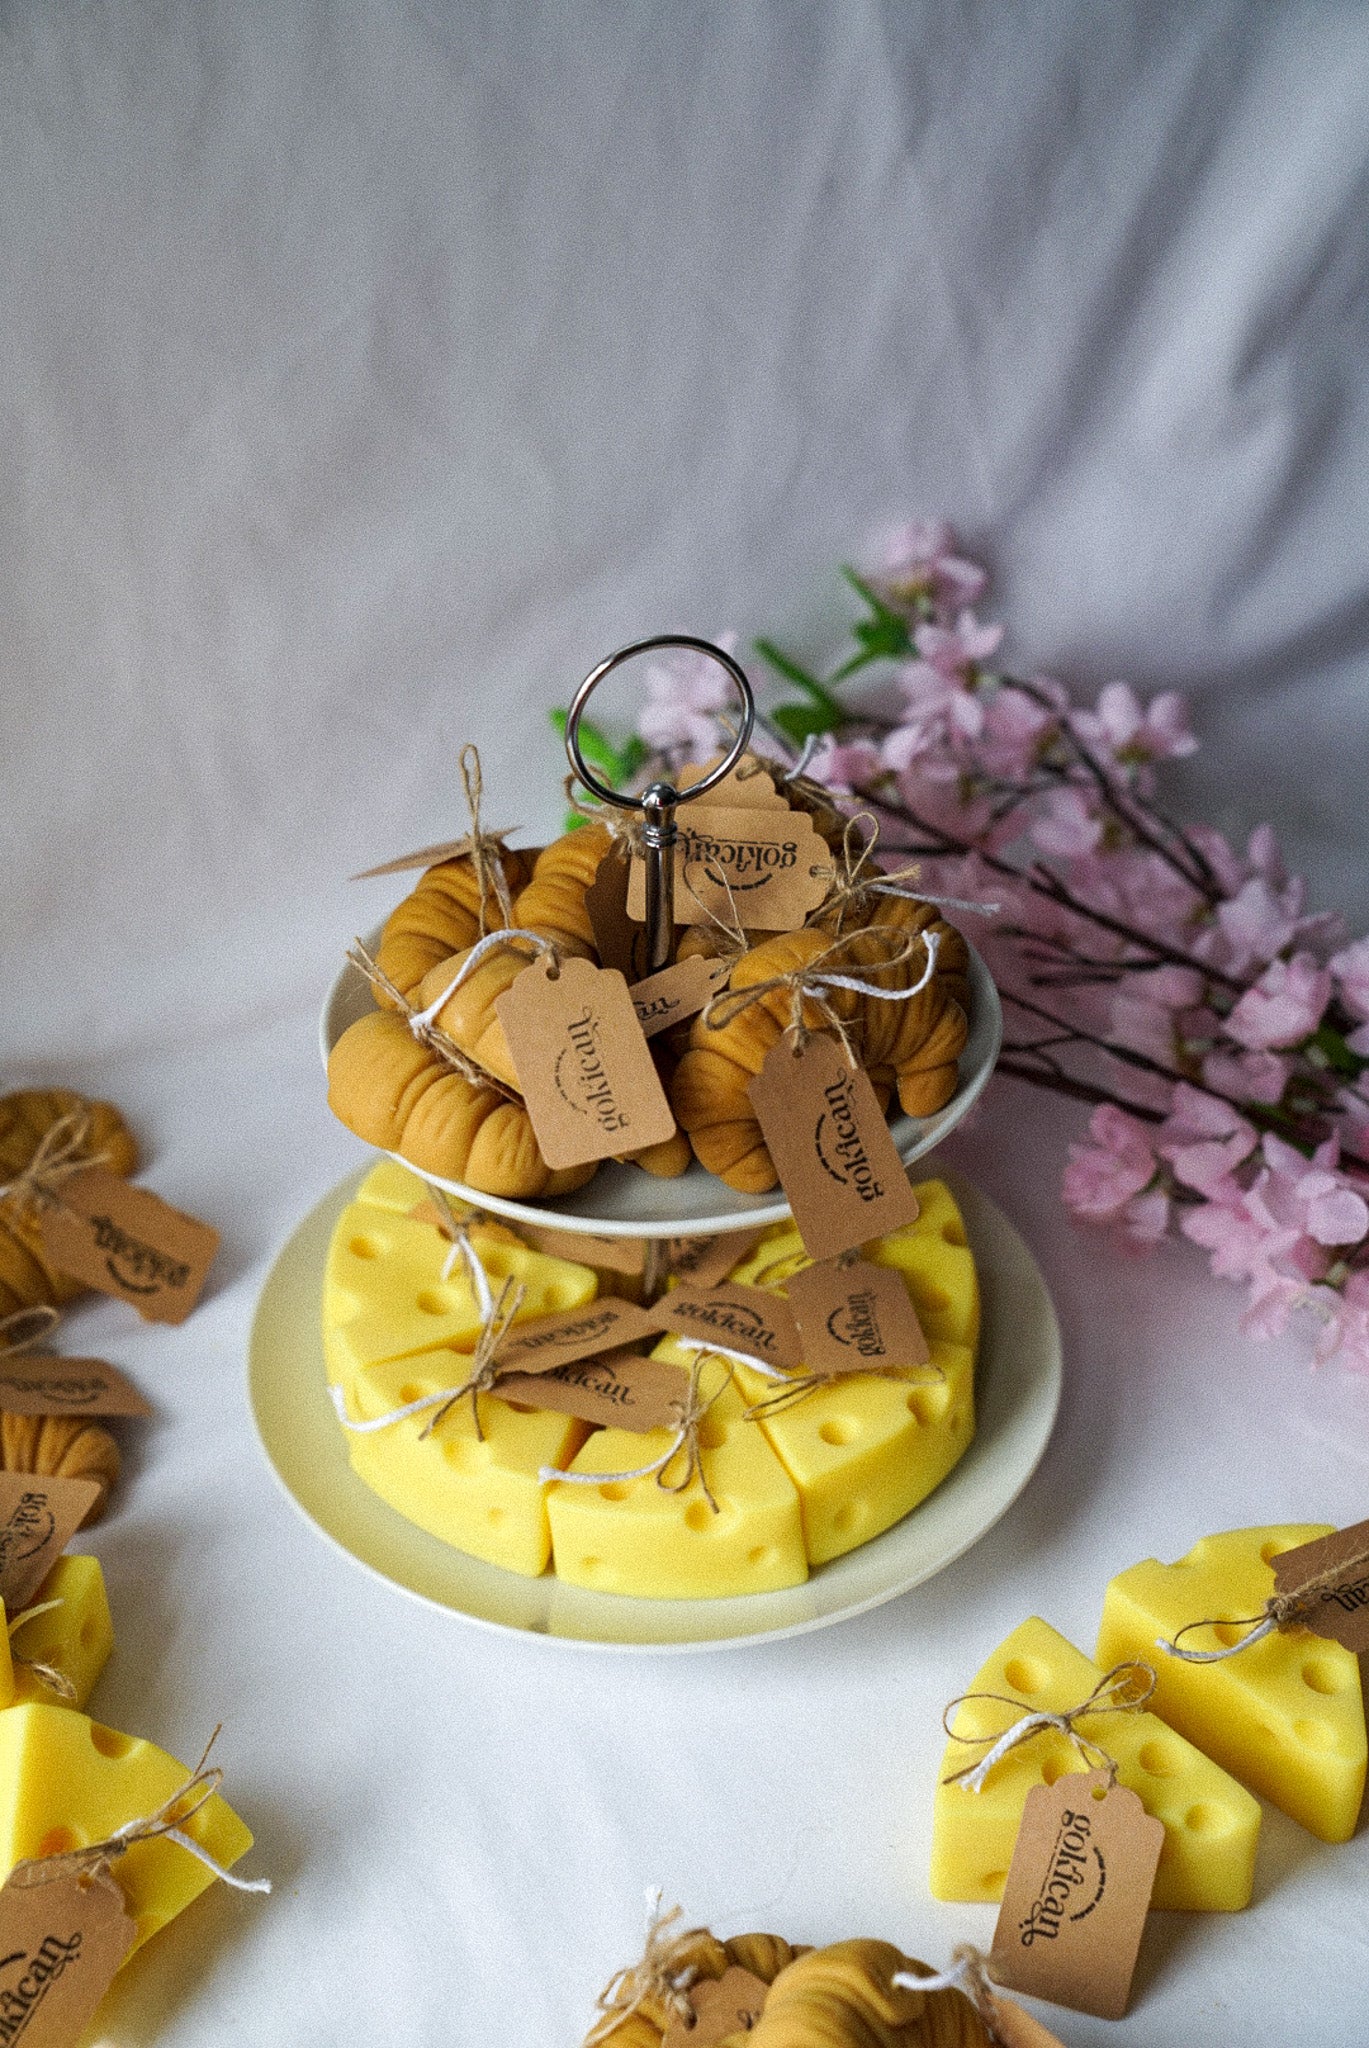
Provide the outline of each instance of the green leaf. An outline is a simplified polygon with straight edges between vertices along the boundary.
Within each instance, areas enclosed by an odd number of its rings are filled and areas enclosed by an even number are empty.
[[[1369,1063],[1351,1051],[1343,1034],[1326,1024],[1322,1024],[1306,1043],[1321,1052],[1329,1068],[1338,1075],[1349,1078],[1359,1077]]]
[[[579,726],[580,746],[587,760],[601,770],[612,786],[618,787],[630,779],[647,759],[647,748],[637,735],[630,735],[621,747],[614,747],[601,730],[587,720],[582,719]],[[556,708],[549,713],[552,724],[564,740],[567,722],[566,710]]]
[[[804,690],[827,714],[830,722],[824,731],[842,722],[846,714],[839,702],[819,680],[772,642],[764,639],[759,639],[753,643],[759,654],[789,680]]]
[[[792,741],[800,745],[811,735],[821,735],[833,730],[841,721],[840,711],[835,717],[820,705],[788,704],[777,708],[767,714],[770,721]]]

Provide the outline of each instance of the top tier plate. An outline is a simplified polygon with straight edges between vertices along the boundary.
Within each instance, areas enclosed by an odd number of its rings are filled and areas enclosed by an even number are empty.
[[[490,1213],[531,1224],[554,1222],[558,1228],[608,1236],[658,1237],[714,1233],[784,1221],[791,1211],[781,1195],[748,1196],[736,1193],[696,1161],[677,1179],[656,1179],[636,1166],[608,1161],[585,1187],[557,1200],[517,1201],[495,1196],[428,1173],[421,1177]],[[918,1160],[940,1143],[971,1108],[990,1078],[1002,1041],[1002,1010],[996,987],[979,954],[969,947],[972,1016],[969,1037],[959,1063],[960,1083],[950,1102],[932,1116],[917,1119],[900,1113],[890,1120],[891,1133],[904,1164]],[[320,1043],[324,1064],[342,1032],[375,1006],[366,978],[348,962],[328,990],[320,1021]],[[379,944],[379,927],[364,942],[372,952]]]

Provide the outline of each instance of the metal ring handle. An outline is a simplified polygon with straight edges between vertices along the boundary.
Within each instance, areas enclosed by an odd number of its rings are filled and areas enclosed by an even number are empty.
[[[635,656],[659,649],[684,649],[706,657],[724,669],[739,692],[744,714],[737,739],[721,763],[698,782],[677,794],[681,803],[701,796],[722,781],[740,761],[750,739],[755,715],[754,694],[744,671],[732,657],[713,643],[693,636],[667,634],[636,641],[620,649],[596,666],[580,684],[568,710],[564,740],[572,767],[583,784],[599,800],[618,808],[642,811],[642,799],[623,795],[603,784],[586,763],[579,745],[579,724],[585,705],[594,689],[619,666]]]

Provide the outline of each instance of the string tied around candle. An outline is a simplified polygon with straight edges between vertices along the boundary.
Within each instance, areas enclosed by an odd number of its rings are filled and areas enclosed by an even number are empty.
[[[793,1036],[796,1050],[801,1050],[814,1033],[804,1017],[805,1002],[813,1005],[837,1038],[852,1068],[858,1064],[850,1031],[828,996],[839,987],[876,1000],[908,1001],[924,992],[935,972],[941,934],[935,931],[899,935],[893,951],[871,971],[883,972],[909,963],[920,945],[927,955],[923,971],[912,984],[902,990],[880,987],[862,977],[838,971],[835,963],[852,944],[873,934],[894,937],[874,926],[839,936],[810,961],[790,971],[712,996],[700,1014],[706,1029],[722,1030],[756,1003],[777,992],[788,992],[791,1008],[788,1032]]]
[[[997,2009],[992,1982],[988,1977],[987,1959],[973,1943],[960,1943],[953,1949],[951,1967],[940,1972],[895,1971],[890,1980],[895,1987],[930,1994],[958,1990],[970,2001],[992,2037],[998,2039],[994,2026]]]
[[[998,915],[1001,903],[949,896],[925,890],[920,884],[921,862],[914,862],[888,871],[874,866],[880,833],[879,820],[867,809],[853,813],[844,829],[841,853],[842,868],[833,871],[833,887],[808,922],[821,925],[836,912],[839,929],[847,907],[871,896],[895,896],[945,909],[953,909],[985,916]],[[857,828],[868,825],[868,831],[859,842]]]
[[[11,1648],[12,1662],[27,1669],[48,1688],[69,1704],[74,1704],[77,1698],[77,1688],[68,1675],[51,1662],[26,1657]],[[64,1604],[60,1597],[38,1603],[23,1610],[7,1621],[7,1635],[11,1643],[19,1630],[41,1614],[60,1608]]]
[[[988,1700],[1019,1710],[1025,1703],[1018,1698],[993,1692],[972,1692],[955,1697],[943,1710],[943,1728],[950,1739],[963,1744],[990,1744],[983,1757],[942,1779],[944,1784],[963,1783],[966,1789],[978,1794],[995,1765],[1014,1749],[1049,1728],[1069,1739],[1088,1768],[1106,1768],[1110,1783],[1115,1784],[1119,1765],[1103,1747],[1080,1733],[1075,1722],[1086,1716],[1107,1713],[1140,1711],[1152,1696],[1156,1683],[1155,1669],[1143,1662],[1127,1660],[1112,1667],[1083,1701],[1059,1712],[1027,1710],[997,1736],[962,1736],[950,1726],[949,1717],[956,1707],[971,1701]]]
[[[546,1466],[539,1468],[539,1482],[590,1485],[617,1484],[654,1476],[659,1487],[673,1493],[685,1492],[696,1477],[714,1515],[720,1511],[703,1466],[699,1433],[701,1424],[726,1387],[732,1383],[734,1369],[728,1355],[712,1345],[697,1352],[685,1396],[667,1405],[677,1425],[671,1443],[659,1457],[640,1467],[614,1471],[577,1472]],[[701,1387],[702,1370],[709,1356],[726,1366],[726,1373],[710,1396],[703,1398]],[[685,1463],[679,1479],[668,1479],[669,1469],[682,1454]]]
[[[0,1357],[15,1357],[28,1351],[49,1335],[60,1319],[60,1310],[52,1304],[37,1304],[13,1312],[0,1318]]]
[[[334,1384],[328,1392],[341,1425],[353,1434],[372,1434],[426,1411],[434,1411],[420,1433],[420,1441],[430,1437],[457,1403],[469,1396],[477,1441],[485,1441],[478,1396],[496,1391],[500,1372],[498,1351],[524,1304],[526,1288],[512,1276],[505,1280],[498,1296],[494,1298],[477,1255],[463,1228],[452,1249],[465,1257],[482,1315],[482,1325],[466,1377],[460,1384],[418,1397],[372,1418],[356,1420],[348,1414],[345,1390]]]
[[[488,1089],[509,1102],[521,1102],[519,1095],[477,1062],[423,1012],[418,1011],[374,959],[358,937],[346,953],[347,960],[361,972],[376,993],[382,995],[405,1020],[413,1036],[446,1065],[476,1087]],[[504,933],[492,935],[498,940]]]
[[[489,900],[492,895],[499,912],[500,921],[505,927],[512,924],[512,902],[502,863],[503,834],[483,832],[481,821],[481,803],[483,779],[478,749],[468,742],[461,750],[458,763],[471,825],[468,854],[477,881],[479,930],[482,936],[490,929]]]
[[[562,781],[567,804],[571,812],[586,823],[601,826],[609,835],[613,850],[621,859],[643,850],[643,820],[640,812],[610,811],[606,805],[591,803],[577,793],[578,776],[571,772]]]
[[[1172,1640],[1156,1638],[1156,1648],[1187,1663],[1210,1663],[1234,1656],[1277,1631],[1296,1625],[1318,1605],[1318,1596],[1358,1567],[1369,1563],[1369,1546],[1286,1592],[1270,1596],[1259,1615],[1232,1620],[1221,1616],[1196,1620],[1181,1627]],[[1233,1644],[1206,1651],[1181,1648],[1181,1639],[1193,1630],[1222,1627],[1248,1628],[1249,1632]]]
[[[72,1175],[110,1162],[106,1151],[90,1152],[91,1121],[88,1109],[81,1105],[57,1118],[45,1131],[27,1165],[0,1189],[0,1208],[9,1208],[14,1223],[21,1223],[59,1201],[59,1189]]]
[[[599,2015],[584,2039],[583,2048],[595,2048],[650,2002],[687,2027],[692,2026],[695,2017],[688,1993],[698,1979],[698,1968],[689,1958],[691,1951],[709,1938],[706,1928],[679,1929],[675,1926],[682,1916],[678,1904],[668,1912],[662,1910],[662,1893],[659,1888],[646,1891],[647,1913],[644,1953],[638,1962],[617,1971],[600,1993],[595,2005]]]
[[[125,1823],[101,1841],[55,1855],[19,1861],[6,1881],[13,1885],[31,1887],[67,1877],[102,1872],[137,1843],[166,1838],[186,1849],[217,1877],[236,1890],[265,1894],[273,1890],[270,1878],[242,1879],[220,1864],[210,1851],[183,1829],[220,1789],[225,1774],[220,1766],[208,1766],[208,1757],[221,1729],[216,1727],[193,1773],[152,1814]]]

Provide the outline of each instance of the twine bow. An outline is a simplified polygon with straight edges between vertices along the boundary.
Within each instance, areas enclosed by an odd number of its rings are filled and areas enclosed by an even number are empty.
[[[674,1493],[683,1493],[697,1476],[707,1502],[715,1515],[720,1511],[703,1467],[699,1434],[701,1423],[734,1376],[728,1355],[711,1346],[698,1352],[690,1374],[689,1386],[684,1398],[670,1402],[669,1411],[678,1424],[672,1441],[660,1457],[641,1467],[615,1471],[576,1472],[545,1466],[539,1469],[539,1482],[591,1485],[617,1484],[654,1476],[661,1489]],[[708,1399],[701,1399],[702,1368],[710,1356],[727,1366],[725,1375]],[[685,1460],[682,1476],[672,1481],[666,1477],[670,1467],[682,1453]]]
[[[991,916],[999,914],[1001,904],[928,892],[917,884],[922,871],[918,861],[887,871],[873,865],[880,835],[879,820],[869,810],[853,813],[845,826],[841,853],[842,869],[834,871],[834,885],[809,922],[822,924],[836,912],[838,927],[850,903],[872,896],[895,896],[944,908]],[[856,854],[856,827],[868,824],[869,829]]]
[[[230,1872],[200,1843],[184,1831],[184,1824],[193,1818],[220,1789],[224,1774],[220,1767],[207,1766],[207,1759],[220,1730],[215,1728],[197,1766],[186,1782],[149,1816],[126,1823],[101,1841],[52,1856],[22,1860],[14,1866],[7,1882],[27,1888],[78,1874],[102,1872],[137,1843],[166,1837],[189,1851],[217,1877],[240,1891],[268,1893],[273,1889],[269,1878],[243,1879]]]
[[[413,1036],[453,1071],[458,1073],[474,1086],[489,1089],[511,1103],[522,1100],[515,1092],[471,1057],[433,1021],[434,1005],[425,1011],[417,1010],[379,966],[358,937],[346,953],[347,960],[361,972],[376,993],[384,996],[404,1018]],[[449,988],[435,1007],[439,1011],[453,991]],[[502,940],[507,934],[500,932],[491,936],[494,942]],[[477,945],[489,946],[492,939],[482,939]]]
[[[456,1234],[444,1278],[455,1255],[463,1257],[481,1315],[481,1331],[471,1358],[468,1376],[461,1384],[415,1399],[372,1419],[354,1420],[347,1413],[345,1390],[335,1385],[328,1390],[339,1420],[350,1433],[372,1434],[431,1408],[434,1412],[420,1433],[420,1442],[432,1435],[458,1401],[469,1396],[477,1441],[484,1441],[478,1396],[496,1390],[500,1369],[497,1353],[524,1304],[526,1288],[512,1276],[506,1279],[497,1298],[493,1296],[483,1267],[471,1243],[464,1224],[452,1217]]]
[[[960,1943],[952,1950],[952,1966],[945,1971],[920,1975],[909,1971],[893,1972],[890,1981],[896,1987],[928,1994],[949,1991],[959,1991],[969,1999],[995,2040],[994,2021],[997,2010],[993,1987],[987,1973],[987,1959],[973,1943]]]
[[[31,1659],[12,1651],[12,1662],[23,1666],[52,1691],[69,1704],[74,1704],[77,1698],[77,1688],[69,1677],[54,1664],[38,1659]],[[23,1610],[7,1622],[7,1635],[11,1642],[21,1627],[41,1614],[60,1608],[63,1604],[62,1599],[52,1599],[34,1605]]]
[[[488,906],[491,894],[498,907],[500,923],[505,926],[511,925],[513,912],[507,881],[503,871],[503,834],[483,832],[481,822],[481,804],[483,777],[477,748],[469,743],[460,750],[459,766],[471,827],[468,837],[468,854],[476,879],[479,896],[479,929],[482,936],[490,929]]]
[[[9,1206],[15,1222],[21,1222],[57,1201],[59,1187],[74,1174],[108,1162],[107,1153],[90,1153],[87,1149],[90,1137],[90,1115],[84,1104],[60,1116],[45,1132],[27,1165],[8,1183],[0,1187],[0,1204]]]
[[[565,797],[571,813],[588,823],[600,826],[608,832],[615,851],[621,856],[643,852],[643,818],[637,813],[613,809],[601,804],[588,802],[576,793],[577,776],[571,772],[562,780]]]
[[[1156,1647],[1183,1661],[1201,1663],[1220,1661],[1237,1654],[1277,1631],[1295,1625],[1319,1604],[1318,1595],[1359,1566],[1369,1564],[1369,1548],[1365,1548],[1323,1571],[1289,1592],[1270,1596],[1259,1615],[1228,1622],[1224,1616],[1194,1621],[1181,1627],[1173,1640],[1156,1639]],[[1187,1650],[1180,1647],[1181,1638],[1190,1631],[1219,1626],[1247,1628],[1251,1631],[1234,1644],[1208,1651]]]
[[[708,1937],[706,1928],[672,1931],[682,1912],[679,1905],[663,1913],[661,1890],[647,1891],[648,1911],[644,1952],[640,1962],[617,1971],[597,1998],[596,2009],[600,2015],[584,2038],[583,2048],[594,2048],[649,2002],[656,2003],[684,2025],[693,2025],[694,2014],[688,1993],[699,1977],[698,1966],[686,1960],[690,1949]]]
[[[926,965],[917,980],[905,989],[882,988],[858,976],[838,972],[832,963],[855,941],[881,932],[876,926],[838,936],[810,961],[797,968],[738,989],[730,989],[711,997],[700,1014],[707,1029],[722,1030],[756,1003],[772,994],[788,991],[791,1008],[789,1028],[798,1051],[814,1035],[804,1016],[805,1002],[814,1006],[838,1039],[852,1068],[858,1064],[848,1028],[827,995],[840,987],[876,1000],[907,1001],[922,993],[934,976],[941,935],[935,931],[901,935],[894,950],[873,971],[883,972],[904,965],[912,959],[919,943],[926,952]]]
[[[991,1692],[960,1694],[943,1709],[943,1727],[950,1740],[966,1744],[990,1743],[987,1753],[976,1762],[946,1776],[944,1784],[963,1782],[967,1790],[979,1793],[992,1768],[1011,1751],[1049,1727],[1067,1737],[1090,1769],[1098,1767],[1090,1759],[1098,1758],[1114,1784],[1119,1766],[1106,1750],[1080,1734],[1074,1723],[1086,1715],[1137,1711],[1145,1705],[1155,1690],[1156,1674],[1150,1665],[1129,1660],[1114,1666],[1100,1680],[1088,1697],[1073,1707],[1059,1712],[1027,1711],[996,1737],[959,1735],[949,1724],[949,1716],[956,1707],[972,1700],[990,1700],[1017,1709],[1024,1704],[1017,1698]]]

